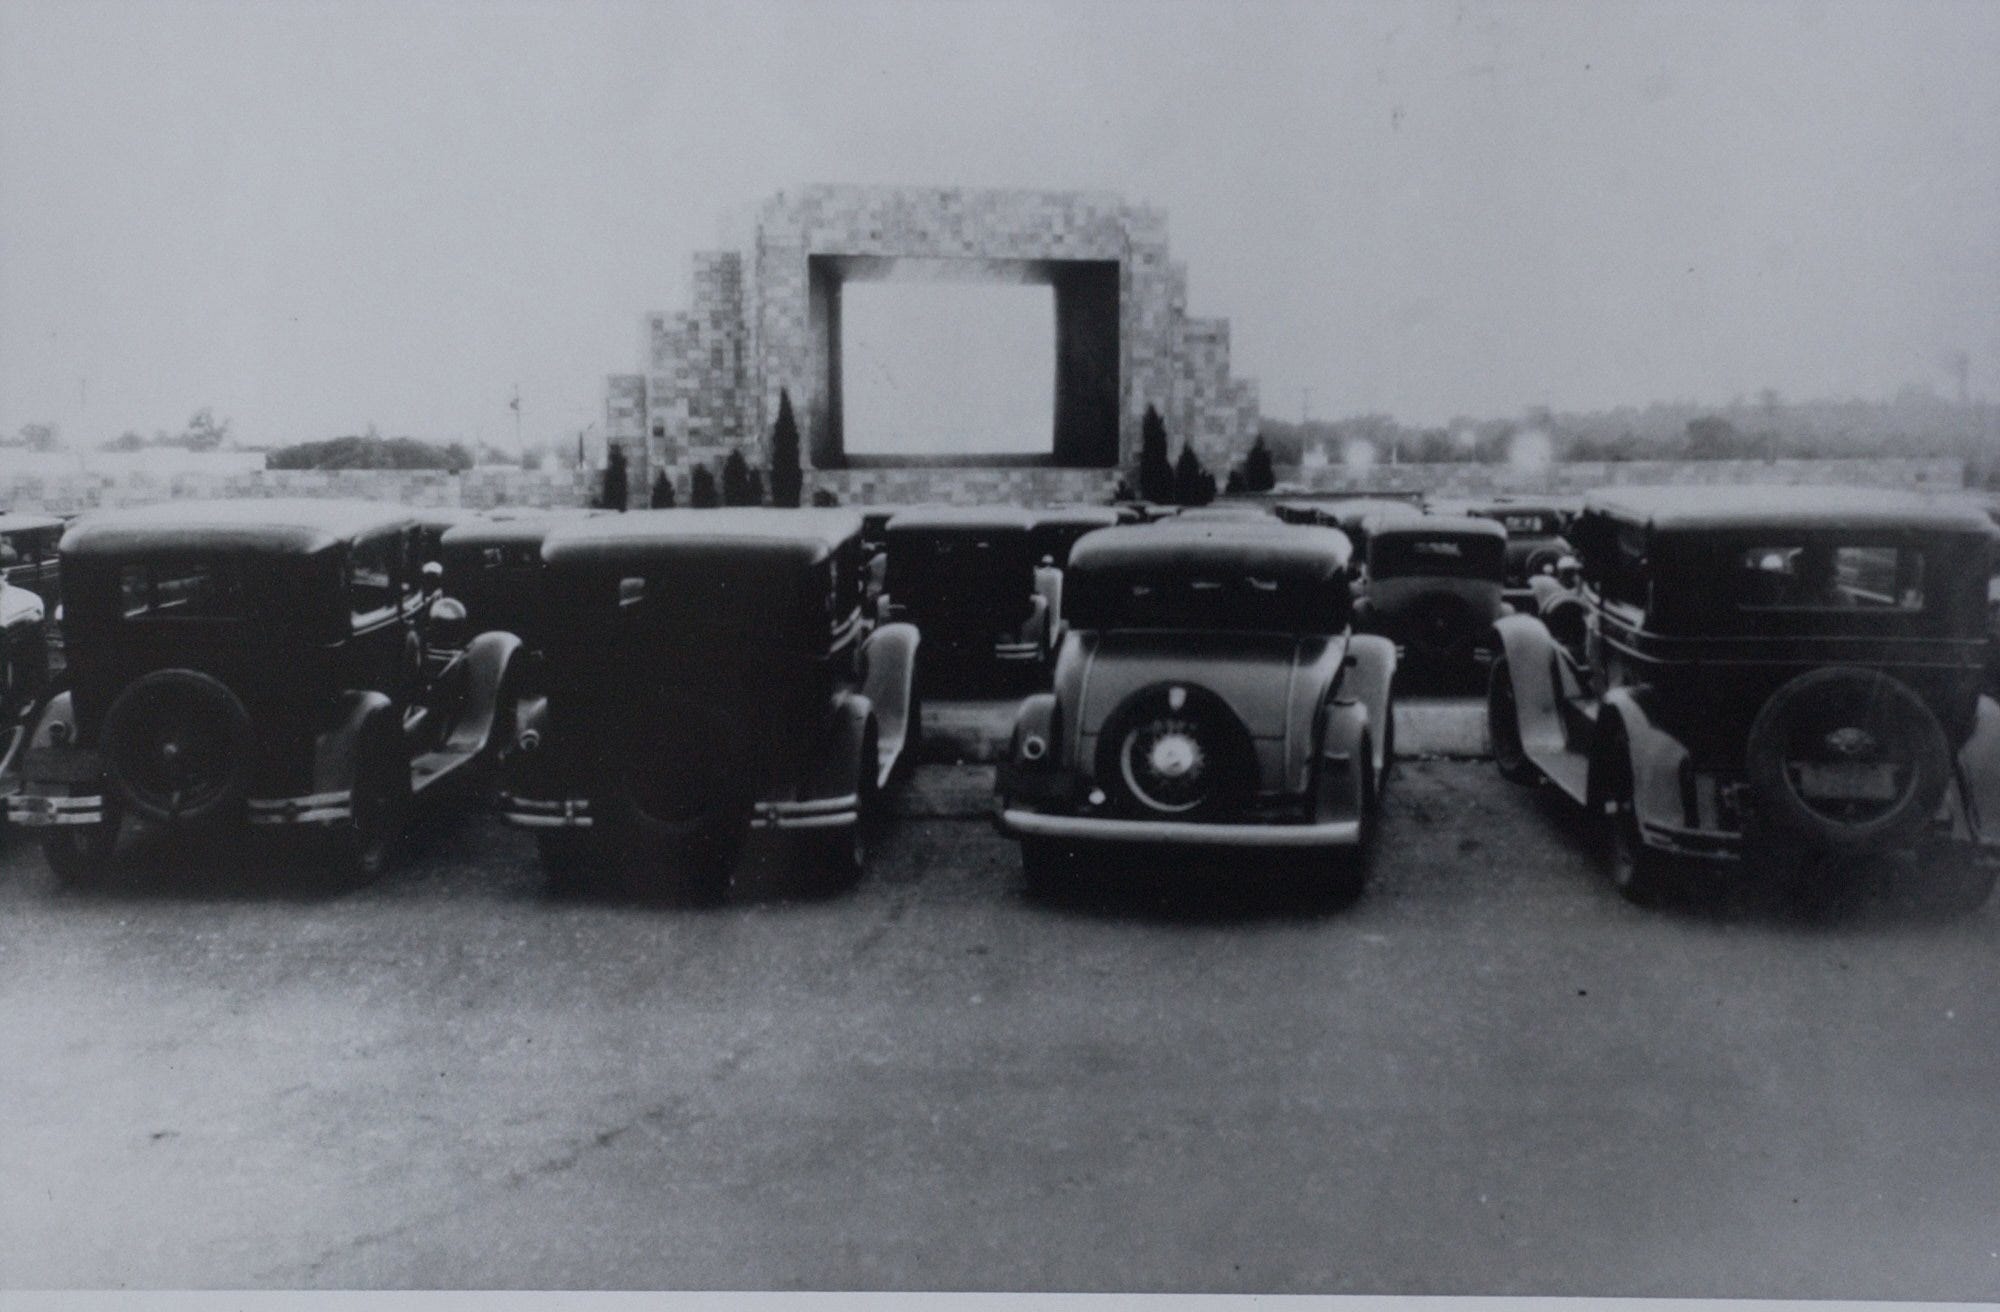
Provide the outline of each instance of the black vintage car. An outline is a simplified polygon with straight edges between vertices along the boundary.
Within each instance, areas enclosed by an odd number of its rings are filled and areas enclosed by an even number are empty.
[[[1397,643],[1413,665],[1439,675],[1465,671],[1481,654],[1490,654],[1495,638],[1494,623],[1511,610],[1502,599],[1507,537],[1504,528],[1488,519],[1416,516],[1368,521],[1364,593],[1356,608],[1356,628],[1384,636]]]
[[[549,534],[561,525],[589,518],[599,512],[578,508],[505,512],[461,523],[442,534],[435,558],[442,567],[442,589],[463,609],[463,614],[435,615],[430,638],[434,661],[449,657],[472,634],[492,630],[514,633],[531,652],[541,649],[546,621],[542,574],[542,545]]]
[[[1351,634],[1350,546],[1338,531],[1270,522],[1266,525],[1198,521],[1105,530],[1081,541],[1072,556],[1066,610],[1069,626],[1051,690],[1023,702],[997,780],[996,816],[1001,830],[1020,841],[1024,868],[1032,881],[1059,874],[1078,845],[1100,843],[1322,851],[1365,846],[1372,836],[1382,782],[1393,759],[1394,646],[1379,637]],[[1328,881],[1358,887],[1366,867],[1345,861],[1324,872]]]
[[[1313,524],[1338,529],[1347,535],[1358,558],[1365,558],[1367,546],[1367,527],[1369,523],[1421,518],[1425,511],[1413,501],[1389,496],[1364,496],[1295,500],[1278,503],[1274,508],[1279,517],[1290,523]]]
[[[1549,781],[1603,819],[1605,861],[1613,883],[1635,901],[1652,897],[1685,856],[1784,873],[1809,890],[1833,886],[1848,857],[1916,852],[1921,876],[1946,904],[1975,908],[1989,895],[2000,854],[2000,704],[1982,693],[1987,582],[1994,532],[1981,514],[1890,491],[1746,488],[1619,489],[1591,495],[1574,528],[1584,573],[1579,595],[1554,604],[1580,612],[1574,625],[1524,613],[1500,621],[1505,656],[1492,667],[1488,707],[1492,745],[1503,776],[1521,782]]]
[[[1031,511],[1033,519],[1030,532],[1033,553],[1039,563],[1060,569],[1066,566],[1072,548],[1079,539],[1089,532],[1126,522],[1125,517],[1112,507],[1095,505],[1068,505]]]
[[[9,817],[41,832],[50,865],[63,877],[88,877],[104,866],[127,816],[181,831],[304,826],[328,832],[340,862],[355,874],[373,875],[386,866],[412,800],[475,777],[510,733],[518,640],[503,632],[481,634],[443,673],[427,678],[422,657],[428,599],[412,558],[413,520],[401,508],[313,499],[175,503],[93,514],[63,539],[70,678],[37,719]]]
[[[921,724],[912,684],[919,633],[907,624],[869,625],[862,610],[864,560],[860,515],[847,510],[651,510],[567,524],[548,534],[542,550],[547,589],[541,697],[528,703],[504,788],[503,808],[510,822],[534,831],[547,869],[566,878],[588,861],[635,892],[655,891],[664,870],[703,895],[722,896],[741,840],[754,827],[810,838],[836,872],[859,874],[880,790],[913,752]]]
[[[1507,532],[1506,577],[1506,600],[1520,610],[1533,611],[1536,603],[1529,580],[1537,575],[1551,572],[1563,556],[1571,554],[1572,545],[1564,536],[1565,527],[1575,515],[1562,500],[1532,501],[1505,498],[1466,505],[1457,513],[1498,522]]]
[[[889,521],[886,530],[886,569],[877,613],[884,622],[909,622],[923,632],[927,660],[997,662],[1041,671],[1052,657],[1061,611],[1061,570],[1039,564],[1031,532],[1035,520],[1028,511],[1000,507],[940,507],[903,512]]]

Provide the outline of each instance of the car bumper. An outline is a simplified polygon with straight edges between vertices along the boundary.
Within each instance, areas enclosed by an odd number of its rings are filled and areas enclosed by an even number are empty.
[[[595,827],[589,799],[574,798],[546,799],[528,798],[504,793],[500,799],[500,807],[505,821],[518,827],[537,829],[586,829]]]
[[[750,818],[751,828],[787,830],[852,828],[860,819],[858,794],[849,794],[830,798],[801,801],[757,802]],[[504,820],[519,827],[535,829],[589,829],[597,826],[592,801],[583,798],[535,799],[505,794],[500,801]]]
[[[247,820],[252,826],[265,827],[332,824],[346,821],[352,818],[352,795],[348,789],[290,798],[252,798],[246,804]]]
[[[36,793],[16,793],[6,799],[7,817],[11,825],[29,829],[100,824],[104,820],[102,795],[55,796]]]
[[[1357,846],[1362,839],[1362,827],[1358,819],[1308,823],[1213,823],[1069,815],[1006,807],[996,812],[996,824],[1002,833],[1015,838],[1228,848],[1313,849]]]

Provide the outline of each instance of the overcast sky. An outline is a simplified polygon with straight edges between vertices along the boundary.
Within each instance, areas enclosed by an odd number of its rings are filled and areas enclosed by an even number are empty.
[[[1384,409],[1407,420],[1742,394],[1884,395],[1913,380],[1950,392],[1949,354],[1970,351],[1975,392],[2000,393],[2000,3],[1728,4],[699,4],[394,0],[384,3],[0,3],[0,427],[59,420],[75,444],[181,424],[210,404],[248,441],[290,441],[359,430],[512,441],[508,398],[518,382],[531,441],[597,418],[604,374],[640,367],[640,316],[683,304],[690,252],[715,245],[725,217],[782,188],[815,181],[1102,188],[1166,208],[1174,253],[1190,265],[1191,311],[1232,320],[1237,371],[1260,379],[1267,414],[1296,418],[1306,387],[1316,416]]]

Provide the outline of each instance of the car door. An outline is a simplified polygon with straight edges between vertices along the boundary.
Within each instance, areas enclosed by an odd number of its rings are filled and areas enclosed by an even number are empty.
[[[377,689],[405,704],[415,696],[421,677],[421,646],[414,625],[416,602],[408,568],[407,538],[399,528],[358,538],[349,545],[345,576],[351,628],[346,666],[354,687]]]

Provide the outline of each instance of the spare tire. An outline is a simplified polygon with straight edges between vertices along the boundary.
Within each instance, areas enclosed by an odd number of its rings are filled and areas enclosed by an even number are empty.
[[[1099,739],[1097,777],[1124,813],[1150,819],[1191,820],[1216,818],[1238,810],[1257,789],[1256,760],[1250,733],[1220,695],[1184,681],[1151,685],[1128,696],[1104,723]]]
[[[1775,828],[1817,849],[1839,853],[1860,853],[1894,847],[1911,840],[1934,816],[1951,778],[1950,748],[1942,728],[1927,703],[1905,684],[1873,670],[1833,666],[1799,675],[1779,688],[1760,709],[1747,738],[1746,765],[1760,815]]]
[[[1424,594],[1412,604],[1404,629],[1404,636],[1413,656],[1438,664],[1456,664],[1470,661],[1480,636],[1488,624],[1463,597],[1451,592]]]
[[[108,787],[132,813],[157,823],[180,825],[202,824],[226,816],[246,795],[251,768],[255,734],[247,709],[231,690],[214,677],[185,668],[149,672],[127,686],[109,706],[100,738]]]

